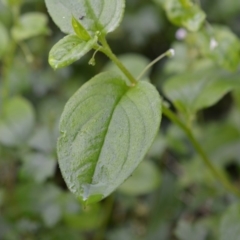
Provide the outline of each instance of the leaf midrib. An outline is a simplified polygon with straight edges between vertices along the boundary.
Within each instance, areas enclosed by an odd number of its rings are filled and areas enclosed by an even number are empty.
[[[96,158],[98,160],[95,162],[94,171],[92,175],[92,180],[90,184],[92,184],[94,179],[93,179],[95,175],[97,163],[98,163],[100,155],[101,155],[103,147],[105,143],[107,134],[108,134],[109,127],[113,117],[115,111],[118,105],[122,99],[127,93],[127,92],[132,88],[128,87],[119,98],[116,102],[113,108],[113,112],[112,110],[111,114],[109,118],[109,122],[108,120],[107,125],[106,131],[104,135],[102,143],[100,148],[99,153]]]

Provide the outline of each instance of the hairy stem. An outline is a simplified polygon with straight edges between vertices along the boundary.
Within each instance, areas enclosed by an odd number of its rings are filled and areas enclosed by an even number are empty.
[[[194,136],[192,132],[176,115],[176,114],[166,107],[164,106],[162,107],[163,111],[163,114],[166,116],[173,122],[181,128],[186,134],[203,161],[204,163],[211,172],[216,179],[218,179],[225,188],[226,189],[230,192],[239,197],[240,197],[240,191],[233,185],[231,183],[225,175],[224,175],[220,172],[218,170],[212,163]]]
[[[102,45],[102,47],[99,51],[103,52],[106,55],[113,61],[124,74],[129,80],[131,82],[132,86],[135,86],[137,83],[137,81],[132,75],[126,68],[119,60],[111,50],[111,49],[108,44],[105,38],[104,37],[100,37],[99,39]]]

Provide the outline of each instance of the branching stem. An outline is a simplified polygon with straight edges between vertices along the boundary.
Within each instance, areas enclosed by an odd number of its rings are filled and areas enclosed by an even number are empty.
[[[176,114],[166,107],[164,106],[162,107],[163,111],[163,114],[168,117],[168,118],[182,129],[186,134],[193,145],[195,149],[201,157],[204,163],[211,172],[215,178],[219,180],[224,187],[230,192],[239,197],[240,197],[240,192],[238,188],[237,188],[233,185],[231,183],[226,176],[221,173],[212,163],[194,136],[191,130],[180,120]]]

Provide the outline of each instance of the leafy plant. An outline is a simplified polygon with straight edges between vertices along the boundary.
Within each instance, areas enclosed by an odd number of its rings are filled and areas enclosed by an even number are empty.
[[[208,1],[176,0],[133,1],[115,0],[34,0],[1,0],[0,5],[0,59],[1,63],[0,90],[0,239],[98,239],[117,240],[151,239],[211,240],[238,239],[239,210],[240,148],[239,102],[240,33],[237,27],[238,4],[232,0],[230,5],[221,0]],[[48,17],[47,11],[54,22],[66,36],[61,35]],[[158,62],[165,56],[173,58]],[[47,54],[49,63],[55,72],[47,65]]]
[[[106,40],[106,34],[118,26],[122,17],[124,9],[124,1],[100,1],[96,3],[92,1],[83,1],[66,2],[45,0],[48,10],[53,19],[63,32],[70,34],[58,42],[50,52],[49,63],[55,69],[66,66],[79,59],[92,49],[102,52],[108,56],[119,68],[126,77],[108,72],[100,74],[92,79],[70,98],[61,117],[60,126],[61,135],[58,141],[58,154],[60,167],[65,180],[70,190],[76,194],[83,202],[90,203],[98,201],[107,196],[129,177],[148,151],[158,131],[161,117],[161,100],[156,90],[150,83],[138,81],[125,67],[112,52]],[[183,80],[187,82],[185,89],[178,76],[176,80],[168,81],[165,88],[167,95],[170,94],[170,88],[176,88],[179,83],[184,90],[189,87],[196,88],[201,97],[198,103],[194,99],[189,99],[189,104],[195,104],[192,110],[184,110],[187,106],[188,102],[180,103],[184,97],[179,90],[173,90],[170,98],[177,107],[190,115],[202,108],[208,106],[217,101],[210,98],[215,90],[214,98],[219,99],[225,92],[230,90],[235,84],[228,81],[228,85],[223,81],[223,88],[219,89],[220,85],[219,78],[215,86],[209,89],[209,81],[205,74],[203,78],[206,83],[202,82],[198,79],[190,87],[188,80],[195,77],[191,76],[183,76]],[[177,24],[185,26],[190,30],[197,32],[205,18],[205,14],[195,5],[190,1],[170,2],[166,0],[165,7],[170,19]],[[184,129],[209,168],[215,176],[221,180],[224,185],[238,195],[240,194],[212,164],[194,137],[190,129],[180,120],[175,115],[170,109],[164,107],[164,113],[172,120]],[[207,86],[204,93],[199,86]],[[236,66],[240,59],[238,58],[233,60]],[[193,98],[197,97],[197,93],[193,91]],[[94,55],[89,63],[95,62]],[[195,76],[199,77],[200,73],[198,71]],[[208,99],[203,93],[210,95]],[[226,55],[231,52],[221,52]],[[150,66],[159,60],[157,58]],[[171,54],[170,50],[165,55]]]

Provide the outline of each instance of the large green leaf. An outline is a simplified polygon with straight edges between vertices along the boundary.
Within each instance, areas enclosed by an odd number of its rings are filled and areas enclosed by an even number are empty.
[[[38,36],[41,35],[45,35],[49,33],[49,29],[47,27],[48,20],[46,15],[42,13],[34,12],[32,13],[27,13],[21,16],[18,23],[12,29],[12,35],[15,40],[20,41],[28,39],[32,37]]]
[[[93,47],[97,42],[97,37],[92,38],[88,41],[84,41],[80,39],[77,35],[68,35],[62,39],[56,44],[54,45],[49,54],[49,64],[55,69],[61,68],[69,65],[79,59],[92,49]]]
[[[0,141],[3,145],[12,146],[23,144],[24,142],[29,136],[31,132],[34,125],[34,121],[35,117],[34,115],[34,111],[30,103],[26,100],[20,97],[15,97],[11,99],[4,102],[3,109],[1,109],[0,122]]]
[[[134,87],[127,86],[125,80],[119,75],[115,73],[106,72],[96,76],[92,79],[76,92],[66,105],[60,121],[60,127],[61,135],[58,142],[58,153],[60,168],[67,184],[71,191],[75,193],[80,199],[89,203],[98,201],[107,196],[117,188],[124,180],[128,178],[141,161],[150,147],[158,131],[161,118],[161,101],[158,93],[152,85],[146,82],[140,82]]]
[[[190,116],[194,114],[199,110],[210,106],[214,104],[224,96],[228,92],[237,87],[240,87],[239,77],[239,73],[230,73],[211,66],[206,66],[197,70],[193,70],[182,74],[177,75],[168,79],[165,83],[163,87],[165,93],[170,100],[174,103],[175,107],[185,115]]]
[[[190,0],[165,0],[164,3],[164,7],[168,17],[171,22],[176,25],[185,27],[186,28],[190,31],[198,31],[201,27],[205,20],[206,16],[204,12],[195,4]]]
[[[69,34],[74,33],[71,22],[73,16],[80,21],[85,28],[91,33],[99,31],[104,34],[113,31],[119,25],[123,15],[125,4],[125,0],[73,0],[69,1],[63,0],[45,0],[49,13],[58,27],[65,33]]]
[[[7,31],[4,25],[0,22],[0,59],[5,52],[8,46],[9,40],[8,32]]]
[[[235,205],[230,206],[224,214],[221,220],[219,232],[220,233],[219,240],[239,240],[240,238],[240,229],[239,225],[240,221],[240,204],[233,204]]]

